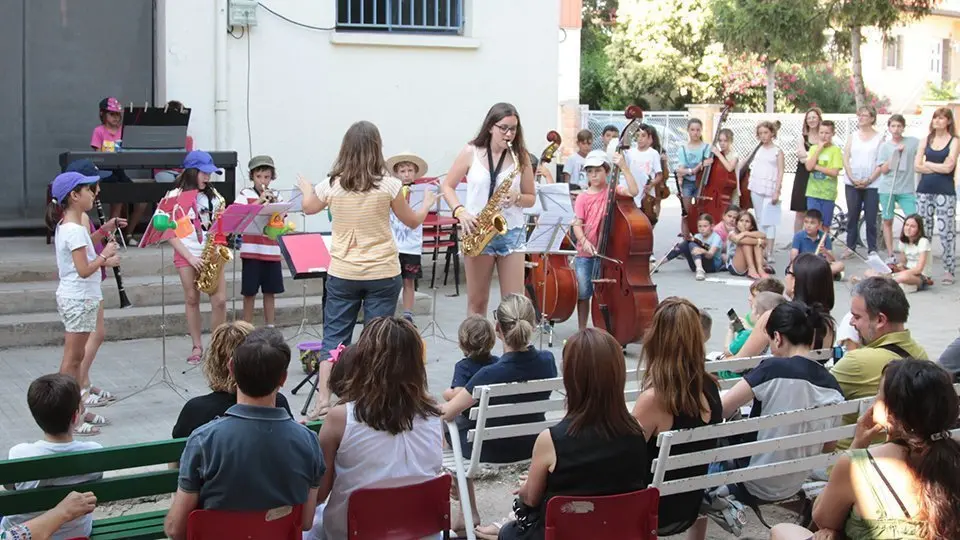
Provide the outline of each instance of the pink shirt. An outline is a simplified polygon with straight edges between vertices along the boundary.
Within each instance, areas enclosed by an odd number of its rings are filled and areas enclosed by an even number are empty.
[[[583,223],[584,238],[596,247],[598,242],[599,230],[605,214],[608,190],[604,190],[594,193],[586,191],[581,192],[576,198],[574,206],[575,215]],[[578,241],[577,251],[579,256],[584,257],[591,257],[592,255],[582,249],[582,242]]]
[[[715,225],[713,229],[714,232],[719,235],[723,242],[726,243],[729,232],[724,223],[722,221]]]
[[[102,124],[95,127],[91,137],[90,146],[98,151],[105,152],[116,152],[116,147],[115,142],[122,139],[122,127],[115,132],[110,131],[105,125]]]

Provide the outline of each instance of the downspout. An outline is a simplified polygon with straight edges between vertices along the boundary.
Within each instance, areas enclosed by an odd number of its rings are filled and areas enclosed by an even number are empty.
[[[215,80],[214,86],[215,98],[214,112],[215,118],[215,137],[217,150],[229,150],[228,129],[227,64],[227,18],[228,0],[215,0],[216,9],[214,26]]]

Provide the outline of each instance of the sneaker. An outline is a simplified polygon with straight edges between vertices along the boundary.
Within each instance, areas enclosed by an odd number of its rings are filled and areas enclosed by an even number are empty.
[[[697,281],[704,281],[706,276],[705,275],[705,271],[701,269],[696,271],[696,275],[695,277]]]
[[[875,250],[868,252],[868,257],[879,256],[878,252]]]

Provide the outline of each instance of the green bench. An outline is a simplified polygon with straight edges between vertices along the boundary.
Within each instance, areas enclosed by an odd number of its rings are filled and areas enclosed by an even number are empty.
[[[27,481],[71,476],[90,473],[115,471],[148,466],[164,466],[155,470],[105,477],[97,481],[72,486],[50,487],[19,491],[0,491],[0,516],[42,511],[54,508],[70,491],[91,491],[97,496],[98,504],[123,500],[174,493],[177,488],[178,471],[166,466],[179,460],[187,439],[181,438],[40,457],[0,461],[0,484],[6,485]],[[152,539],[166,539],[163,528],[166,510],[155,511],[95,520],[91,540]],[[322,420],[306,424],[314,432],[319,431]]]

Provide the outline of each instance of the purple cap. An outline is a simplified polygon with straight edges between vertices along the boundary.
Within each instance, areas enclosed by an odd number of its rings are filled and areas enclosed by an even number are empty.
[[[98,183],[100,179],[99,175],[90,176],[86,176],[78,172],[66,172],[57,176],[52,183],[51,191],[52,195],[61,205],[64,200],[77,186]]]
[[[209,153],[199,150],[195,150],[188,153],[185,157],[183,163],[183,169],[194,168],[202,172],[209,174],[223,174],[221,170],[215,165],[212,157]]]

